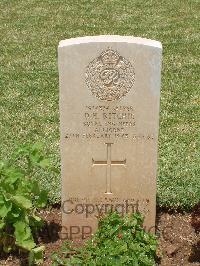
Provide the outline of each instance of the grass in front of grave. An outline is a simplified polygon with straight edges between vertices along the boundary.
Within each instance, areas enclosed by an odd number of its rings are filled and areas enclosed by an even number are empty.
[[[108,34],[131,35],[160,40],[164,46],[163,59],[161,106],[159,153],[158,202],[160,206],[166,206],[188,208],[200,199],[199,164],[197,160],[198,128],[197,118],[198,94],[197,84],[198,76],[198,63],[197,58],[199,37],[198,24],[199,10],[198,1],[143,1],[122,1],[118,0],[112,1],[101,0],[97,1],[50,1],[22,0],[8,1],[2,0],[0,4],[1,32],[0,60],[3,67],[0,73],[0,79],[1,95],[0,99],[1,125],[1,131],[0,140],[2,157],[7,157],[19,143],[40,141],[44,143],[56,167],[59,168],[60,162],[58,145],[59,141],[58,94],[57,47],[59,40],[78,36]],[[51,191],[51,200],[56,203],[60,198],[60,176],[43,172],[39,177],[44,187]]]

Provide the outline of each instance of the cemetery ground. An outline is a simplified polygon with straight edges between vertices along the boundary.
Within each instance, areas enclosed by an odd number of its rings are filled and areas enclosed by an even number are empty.
[[[194,207],[200,200],[199,163],[199,158],[197,154],[199,142],[198,120],[199,114],[199,89],[198,84],[199,68],[198,55],[199,35],[198,31],[199,7],[198,1],[125,1],[79,1],[75,3],[71,1],[62,2],[56,1],[31,1],[1,1],[0,5],[1,31],[1,52],[0,56],[2,67],[0,74],[1,95],[0,100],[1,118],[1,132],[0,136],[1,158],[8,158],[18,145],[25,142],[32,143],[39,141],[43,143],[54,167],[60,171],[59,149],[58,88],[57,53],[57,45],[60,40],[78,36],[112,34],[138,36],[161,41],[163,48],[163,57],[160,120],[159,151],[157,197],[158,210],[157,215],[158,232],[161,232],[160,245],[164,252],[160,265],[199,265],[200,244],[199,233],[194,231],[198,223],[199,213],[192,212]],[[42,170],[37,173],[36,178],[41,186],[49,191],[49,204],[42,214],[48,224],[55,225],[59,231],[60,221],[60,210],[51,206],[60,205],[60,174]],[[60,248],[61,242],[56,235],[46,237],[44,232],[39,241],[46,246],[46,260],[43,265],[48,265],[50,252]],[[8,256],[0,255],[0,265],[18,265],[19,261],[23,261],[24,257],[22,253]]]
[[[196,222],[200,215],[200,205],[197,212],[189,213],[183,213],[171,211],[171,212],[160,209],[157,210],[157,215],[156,230],[159,237],[159,243],[158,262],[160,266],[179,265],[184,265],[191,266],[199,265],[200,261],[200,254],[199,249],[200,241],[198,233],[195,233],[194,227],[200,231],[200,225],[198,221],[198,227]],[[51,257],[54,252],[59,253],[63,244],[66,241],[60,239],[61,223],[61,215],[60,206],[58,205],[41,211],[40,214],[46,222],[46,225],[40,233],[38,237],[38,241],[40,245],[45,245],[44,261],[41,265],[47,266],[52,265],[52,261]],[[0,265],[14,266],[18,265],[27,266],[27,253],[19,253],[17,252],[10,255],[5,254],[1,256]]]

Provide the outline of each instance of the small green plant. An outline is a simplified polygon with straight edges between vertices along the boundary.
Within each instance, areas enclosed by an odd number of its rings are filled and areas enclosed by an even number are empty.
[[[74,265],[103,266],[103,265],[110,266],[116,265],[117,266],[123,265],[140,266],[151,266],[155,265],[156,255],[156,251],[158,247],[158,242],[155,235],[146,232],[142,227],[143,223],[143,217],[138,213],[128,214],[123,217],[118,214],[119,213],[114,212],[101,219],[99,222],[99,228],[94,236],[89,240],[80,248],[76,248],[71,242],[66,242],[60,253],[53,253],[52,256],[53,266],[64,265],[70,266]]]
[[[36,247],[36,244],[34,240],[34,234],[43,224],[42,220],[37,213],[37,209],[45,207],[47,202],[48,194],[46,190],[41,190],[38,183],[34,177],[39,168],[43,168],[49,166],[49,162],[44,156],[42,152],[42,147],[40,144],[30,145],[26,144],[18,148],[9,161],[0,161],[0,249],[7,253],[17,249],[21,249],[30,252],[29,264],[40,262],[42,258],[43,247]]]

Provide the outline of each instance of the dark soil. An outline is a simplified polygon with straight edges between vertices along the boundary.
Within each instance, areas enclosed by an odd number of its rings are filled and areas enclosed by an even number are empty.
[[[200,265],[200,205],[198,205],[192,213],[178,213],[160,210],[157,213],[157,234],[159,237],[160,250],[158,251],[158,255],[160,258],[159,265],[164,266],[171,266],[169,265],[179,266],[183,265],[188,266]],[[40,245],[45,245],[45,256],[43,265],[46,266],[51,265],[50,255],[55,251],[60,249],[63,241],[59,237],[59,233],[61,229],[61,211],[57,208],[53,208],[51,209],[42,211],[40,216],[44,217],[46,224],[43,230],[38,235],[38,241]],[[26,255],[18,252],[14,255],[0,255],[0,265],[17,266],[21,265],[28,266]]]
[[[173,265],[176,266],[185,265],[183,266],[196,265],[200,265],[200,235],[198,231],[192,226],[192,220],[193,214],[173,213],[164,212],[160,212],[157,216],[157,234],[159,234],[159,238],[160,248],[162,255],[160,262],[160,265],[165,266]]]

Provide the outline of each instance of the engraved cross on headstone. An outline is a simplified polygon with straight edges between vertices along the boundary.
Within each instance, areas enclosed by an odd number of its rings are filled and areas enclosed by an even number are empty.
[[[92,159],[92,166],[107,166],[106,171],[106,194],[112,194],[111,189],[111,167],[114,166],[125,166],[126,164],[126,159],[121,161],[112,161],[111,158],[111,145],[114,143],[105,143],[107,146],[107,159],[104,161],[94,161],[96,160]]]

